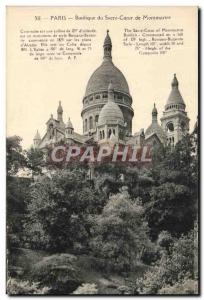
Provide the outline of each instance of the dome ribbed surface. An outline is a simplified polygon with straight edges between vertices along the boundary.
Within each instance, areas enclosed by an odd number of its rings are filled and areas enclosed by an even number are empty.
[[[167,105],[172,104],[181,104],[185,105],[184,101],[180,93],[179,89],[174,87],[173,89],[172,87],[172,90],[169,96],[167,101]]]
[[[86,97],[90,94],[102,91],[107,91],[110,81],[114,85],[114,89],[118,91],[120,91],[129,94],[129,89],[128,84],[122,72],[113,64],[111,60],[108,60],[103,62],[101,66],[95,70],[95,71],[91,76],[88,82],[85,94]]]
[[[107,124],[113,124],[113,123],[117,124],[118,122],[121,123],[121,122],[124,123],[124,118],[122,112],[119,107],[116,103],[112,101],[108,101],[103,107],[99,115],[98,125]]]
[[[66,128],[70,128],[73,129],[73,126],[71,121],[69,117],[67,124],[66,123]]]
[[[172,88],[172,89],[168,98],[166,105],[173,104],[180,104],[185,105],[185,103],[180,93],[179,88],[179,84],[178,80],[176,76],[176,75],[175,73],[171,84]]]

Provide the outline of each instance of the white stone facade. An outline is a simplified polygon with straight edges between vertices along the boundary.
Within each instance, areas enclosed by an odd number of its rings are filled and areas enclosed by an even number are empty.
[[[189,130],[189,119],[185,110],[186,106],[178,88],[179,84],[175,74],[172,83],[172,88],[164,110],[160,125],[157,118],[158,113],[155,104],[152,113],[152,122],[145,132],[142,128],[138,133],[132,134],[132,120],[134,115],[134,111],[132,107],[133,100],[131,96],[127,82],[123,74],[112,62],[112,43],[108,31],[103,46],[104,55],[102,63],[91,76],[88,82],[83,101],[83,106],[81,114],[83,125],[83,134],[76,133],[70,119],[65,124],[63,118],[63,109],[60,101],[57,111],[57,120],[52,115],[46,124],[47,128],[45,135],[41,138],[38,131],[34,138],[33,143],[34,147],[42,149],[51,144],[62,143],[82,145],[88,142],[107,143],[109,140],[115,143],[126,144],[131,144],[140,146],[144,144],[158,143],[175,145]]]

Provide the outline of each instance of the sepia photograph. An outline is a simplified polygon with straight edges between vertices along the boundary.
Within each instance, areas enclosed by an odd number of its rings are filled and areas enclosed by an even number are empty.
[[[199,42],[199,10],[197,6],[116,6],[112,7],[54,6],[7,6],[6,11],[6,250],[6,294],[11,295],[78,295],[131,296],[200,295],[199,246],[199,68],[198,64]]]

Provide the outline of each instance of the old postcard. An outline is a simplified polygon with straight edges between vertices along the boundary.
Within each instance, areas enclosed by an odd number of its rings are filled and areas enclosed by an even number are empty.
[[[198,59],[198,7],[56,7],[8,6],[7,14],[7,175],[7,294],[15,295],[199,295],[199,192],[199,164]]]

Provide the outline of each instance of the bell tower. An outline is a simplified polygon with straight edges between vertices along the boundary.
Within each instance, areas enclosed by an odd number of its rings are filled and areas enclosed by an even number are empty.
[[[171,91],[164,109],[163,116],[161,119],[161,124],[163,129],[166,134],[167,140],[167,144],[174,146],[177,142],[181,140],[183,136],[188,133],[189,129],[189,119],[187,115],[187,112],[185,111],[186,107],[185,103],[179,90],[179,83],[175,73],[171,84]]]

